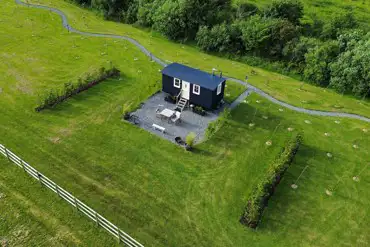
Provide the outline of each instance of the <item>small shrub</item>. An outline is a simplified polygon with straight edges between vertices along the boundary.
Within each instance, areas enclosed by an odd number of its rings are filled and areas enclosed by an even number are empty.
[[[187,150],[191,150],[193,148],[196,136],[197,135],[193,132],[190,132],[186,137],[185,142],[186,140],[186,144]]]

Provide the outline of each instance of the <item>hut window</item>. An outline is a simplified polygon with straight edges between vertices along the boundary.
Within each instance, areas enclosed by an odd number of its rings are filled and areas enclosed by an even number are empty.
[[[221,93],[222,89],[222,83],[220,83],[217,88],[217,95],[219,95]]]
[[[199,95],[200,95],[200,86],[195,84],[193,86],[193,93]]]
[[[180,86],[180,79],[174,78],[174,87],[179,88],[180,88],[181,84]]]

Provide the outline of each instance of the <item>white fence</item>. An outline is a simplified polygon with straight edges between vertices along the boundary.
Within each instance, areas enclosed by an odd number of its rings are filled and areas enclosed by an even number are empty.
[[[126,245],[130,247],[145,247],[139,243],[112,223],[103,217],[95,211],[83,203],[78,199],[74,196],[59,186],[54,182],[39,172],[31,166],[21,159],[7,148],[0,144],[0,154],[2,154],[9,159],[8,160],[12,162],[21,168],[31,176],[37,180],[42,184],[57,194],[66,201],[88,217],[115,237],[116,237],[119,242],[122,242]]]

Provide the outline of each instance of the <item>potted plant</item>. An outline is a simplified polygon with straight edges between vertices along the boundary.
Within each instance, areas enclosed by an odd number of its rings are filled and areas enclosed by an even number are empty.
[[[195,140],[196,134],[194,132],[190,132],[186,137],[185,149],[188,151],[191,151],[193,148]]]
[[[175,97],[171,95],[167,95],[165,98],[165,101],[170,103],[175,104],[176,102],[176,101]]]
[[[193,112],[202,116],[205,116],[206,115],[206,111],[200,106],[197,106],[193,107]]]

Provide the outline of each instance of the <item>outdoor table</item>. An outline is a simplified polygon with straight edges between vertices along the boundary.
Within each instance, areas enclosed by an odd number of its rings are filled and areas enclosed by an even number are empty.
[[[170,118],[174,115],[175,112],[172,110],[165,108],[167,109],[162,110],[160,113],[160,115],[169,119]]]

